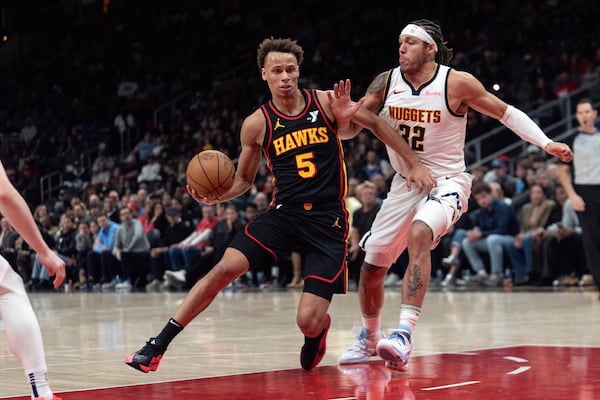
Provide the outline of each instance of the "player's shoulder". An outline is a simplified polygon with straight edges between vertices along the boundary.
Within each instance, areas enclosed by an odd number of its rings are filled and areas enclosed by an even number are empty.
[[[479,81],[473,74],[467,71],[450,68],[448,72],[449,76],[448,77],[449,83],[460,84],[478,83]]]
[[[391,68],[380,72],[375,76],[374,81],[376,80],[379,81],[384,80],[382,81],[387,81],[389,77],[395,69],[399,70],[399,67],[395,67],[397,68]]]
[[[256,110],[247,116],[245,118],[243,122],[243,126],[248,129],[263,129],[266,122],[265,116],[261,108],[257,108]]]
[[[467,98],[481,94],[486,91],[485,88],[478,78],[469,72],[461,70],[450,69],[448,79],[448,91],[457,95],[462,98]]]
[[[328,90],[316,89],[315,88],[314,92],[316,96],[320,103],[324,105],[329,103],[329,100],[327,94]]]
[[[387,85],[388,80],[391,73],[392,73],[393,69],[389,69],[379,73],[376,75],[370,84],[367,89],[367,94],[376,94],[383,93]]]
[[[266,128],[266,120],[265,116],[260,108],[259,108],[245,118],[242,124],[240,134],[241,141],[244,143],[261,143],[264,137],[265,132]]]
[[[368,86],[365,95],[365,102],[363,106],[372,111],[376,112],[379,108],[385,101],[384,97],[386,92],[393,69],[389,69],[382,72],[378,73]]]

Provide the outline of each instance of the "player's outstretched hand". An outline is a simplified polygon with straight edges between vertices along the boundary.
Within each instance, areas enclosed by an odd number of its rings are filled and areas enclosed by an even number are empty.
[[[436,180],[431,174],[429,170],[423,165],[419,163],[413,167],[409,173],[406,178],[407,188],[409,190],[411,190],[413,186],[417,188],[420,193],[427,193],[431,191],[437,184]]]
[[[50,276],[54,276],[53,285],[56,290],[62,285],[66,275],[65,270],[65,262],[56,254],[50,250],[39,254],[40,262],[43,266],[47,269]]]
[[[207,198],[209,197],[200,197],[193,188],[188,185],[186,185],[186,189],[189,194],[191,195],[194,200],[202,204],[208,205],[212,205],[220,203],[221,201],[219,198],[215,197]]]
[[[339,83],[335,83],[333,90],[326,91],[331,107],[339,128],[343,128],[347,126],[352,118],[360,108],[366,99],[363,97],[357,102],[352,101],[350,96],[351,88],[351,83],[350,79],[340,80]]]
[[[569,146],[563,143],[557,142],[552,142],[546,145],[544,150],[549,154],[559,158],[564,162],[568,162],[572,161],[573,157],[573,153]]]

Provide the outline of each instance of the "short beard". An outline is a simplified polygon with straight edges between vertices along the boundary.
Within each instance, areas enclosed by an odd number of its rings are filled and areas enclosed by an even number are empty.
[[[418,59],[413,61],[405,68],[404,69],[401,65],[400,67],[401,71],[406,74],[412,74],[422,70],[423,67],[427,62],[436,60],[435,59],[435,57],[431,58],[432,57],[428,58],[424,47],[423,50],[421,54]]]

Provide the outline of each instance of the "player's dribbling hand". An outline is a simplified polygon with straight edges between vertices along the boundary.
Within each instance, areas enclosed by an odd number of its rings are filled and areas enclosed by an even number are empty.
[[[573,153],[569,146],[563,143],[557,142],[553,142],[546,145],[544,149],[549,154],[554,156],[560,158],[560,160],[564,162],[568,162],[572,161],[573,157]]]
[[[409,173],[406,178],[407,189],[411,190],[414,185],[420,193],[428,193],[438,184],[427,168],[421,164],[418,164],[413,167]]]
[[[200,197],[193,188],[188,185],[186,185],[186,189],[189,194],[191,195],[194,200],[202,204],[208,205],[212,205],[220,203],[221,201],[219,198],[215,197]]]

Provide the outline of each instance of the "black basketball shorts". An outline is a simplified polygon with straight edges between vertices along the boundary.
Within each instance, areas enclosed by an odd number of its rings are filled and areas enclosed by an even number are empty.
[[[306,210],[301,207],[286,205],[276,205],[260,216],[235,237],[229,246],[243,252],[248,259],[251,267],[272,264],[277,258],[277,254],[294,250],[300,252],[302,259],[304,284],[304,291],[324,298],[330,301],[334,293],[347,293],[347,241],[349,230],[347,213],[345,209]]]

